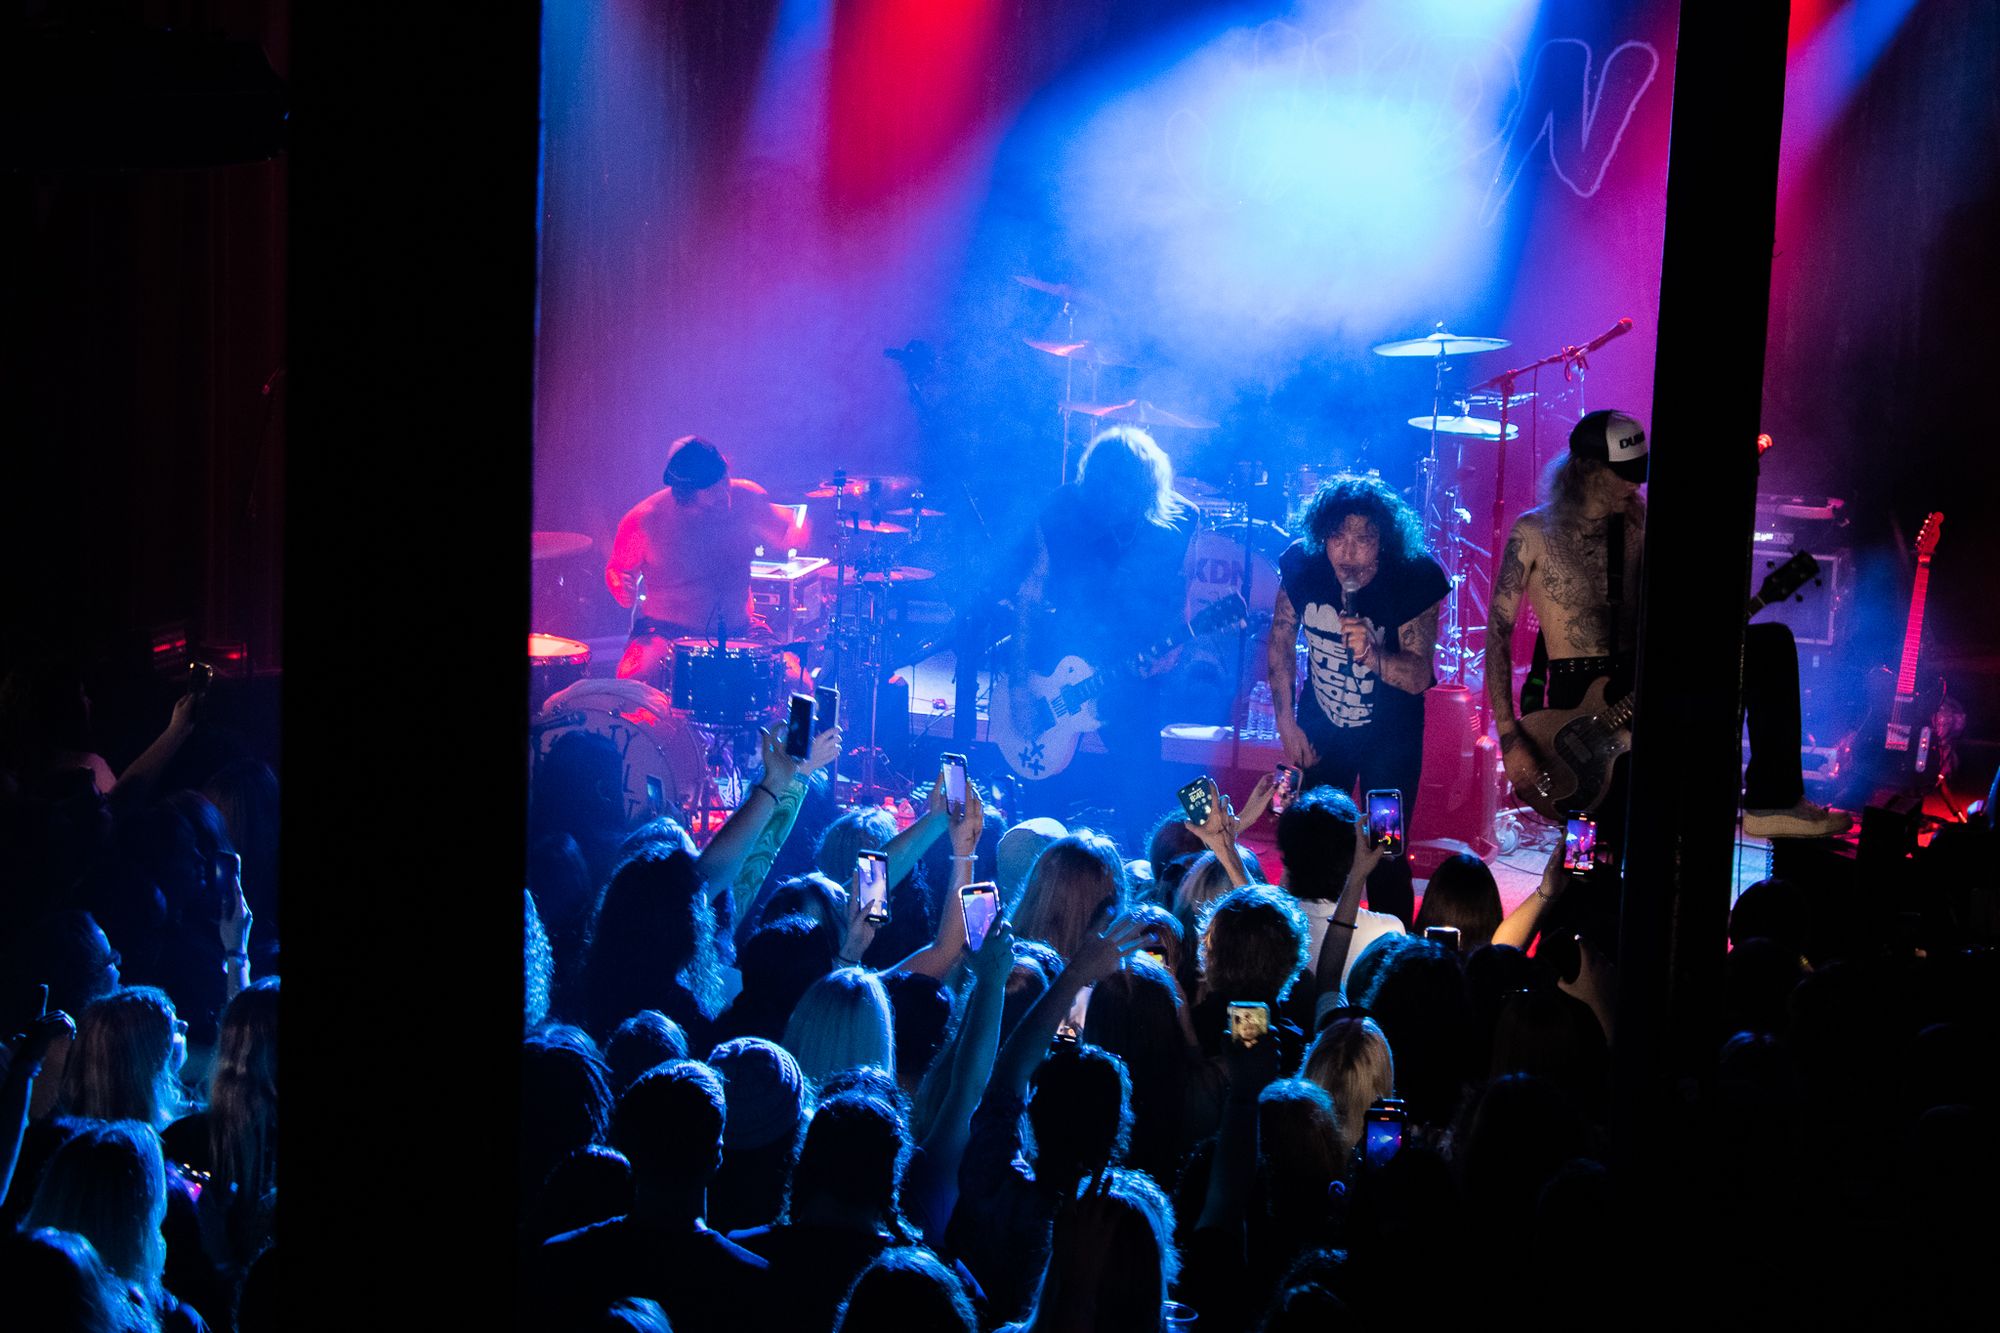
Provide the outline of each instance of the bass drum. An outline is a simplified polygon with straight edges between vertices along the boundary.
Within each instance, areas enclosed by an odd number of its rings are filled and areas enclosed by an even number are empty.
[[[1249,572],[1247,639],[1240,639],[1238,630],[1201,636],[1189,643],[1180,673],[1188,693],[1185,721],[1230,723],[1238,704],[1265,675],[1265,645],[1280,584],[1278,560],[1292,538],[1277,524],[1259,520],[1201,530],[1194,539],[1194,560],[1185,609],[1189,620],[1226,595],[1244,593],[1247,531]],[[1239,643],[1243,654],[1242,673],[1237,675]]]
[[[638,680],[588,677],[548,698],[534,727],[533,759],[537,766],[564,736],[581,731],[606,738],[619,754],[626,820],[632,825],[661,813],[683,820],[702,803],[707,776],[708,743],[703,733],[674,712],[666,695]]]

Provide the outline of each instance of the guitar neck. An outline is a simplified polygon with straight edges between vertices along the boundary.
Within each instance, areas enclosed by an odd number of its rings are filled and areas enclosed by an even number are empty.
[[[1907,702],[1915,697],[1916,678],[1929,573],[1930,560],[1927,555],[1919,563],[1915,578],[1897,680],[1896,697],[1899,702]]]

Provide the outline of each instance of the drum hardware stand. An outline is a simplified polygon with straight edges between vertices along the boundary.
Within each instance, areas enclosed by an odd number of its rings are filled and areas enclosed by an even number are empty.
[[[1239,626],[1235,673],[1230,693],[1234,700],[1239,694],[1246,670],[1251,618],[1249,614],[1253,574],[1251,543],[1253,533],[1254,491],[1268,485],[1268,472],[1262,460],[1253,460],[1232,479],[1231,489],[1245,494],[1242,503],[1241,579],[1239,591],[1246,608],[1243,624]],[[1250,714],[1250,700],[1246,695],[1232,711],[1231,769],[1239,769],[1243,736]],[[1274,697],[1272,704],[1274,711],[1277,705]]]

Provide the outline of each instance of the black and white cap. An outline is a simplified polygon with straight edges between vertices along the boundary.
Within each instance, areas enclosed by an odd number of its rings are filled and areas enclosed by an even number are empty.
[[[1572,455],[1606,461],[1617,476],[1634,483],[1646,482],[1648,474],[1648,446],[1645,431],[1636,419],[1622,412],[1606,409],[1589,413],[1580,420],[1571,432],[1569,446]]]

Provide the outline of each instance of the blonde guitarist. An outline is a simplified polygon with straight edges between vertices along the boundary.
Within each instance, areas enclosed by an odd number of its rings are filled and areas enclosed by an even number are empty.
[[[1485,652],[1485,680],[1508,779],[1530,805],[1558,759],[1538,746],[1521,720],[1542,711],[1601,710],[1614,736],[1607,752],[1622,753],[1626,742],[1636,647],[1646,508],[1640,492],[1647,476],[1649,448],[1643,426],[1627,413],[1602,409],[1585,416],[1570,434],[1568,452],[1552,464],[1544,480],[1545,503],[1519,517],[1509,536],[1492,596]],[[1803,798],[1796,647],[1786,626],[1770,623],[1749,626],[1745,649],[1745,694],[1753,754],[1746,779],[1744,832],[1763,837],[1825,836],[1846,831],[1851,820]],[[1540,622],[1541,641],[1517,711],[1513,697],[1513,634],[1524,598]],[[1596,808],[1601,840],[1616,843],[1623,814],[1622,777],[1606,786],[1587,783],[1566,808]]]

